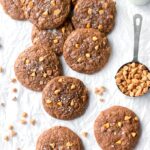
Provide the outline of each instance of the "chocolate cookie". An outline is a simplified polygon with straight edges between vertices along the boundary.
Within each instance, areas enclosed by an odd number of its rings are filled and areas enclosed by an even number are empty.
[[[61,75],[61,68],[59,60],[55,54],[55,53],[50,50],[46,50],[43,48],[37,45],[35,46],[29,47],[29,48],[20,54],[15,63],[14,68],[17,79],[26,87],[32,90],[38,91],[42,91],[45,86],[48,82],[49,81],[55,77]]]
[[[140,135],[140,125],[139,120],[135,113],[130,110],[127,108],[119,106],[115,106],[106,110],[101,112],[101,113],[98,117],[95,122],[94,129],[96,139],[101,148],[105,150],[131,150],[135,147]]]
[[[44,89],[43,92],[42,96],[44,109],[45,109],[48,114],[54,117],[59,119],[70,120],[80,116],[85,112],[86,107],[88,103],[88,93],[86,88],[83,83],[83,82],[78,79],[70,77],[62,76],[55,78],[48,83]]]
[[[109,45],[109,43],[106,37],[97,30],[92,28],[90,29],[78,29],[74,31],[70,34],[65,42],[64,46],[63,51],[64,56],[67,63],[73,70],[83,73],[91,74],[98,71],[102,69],[107,62],[110,55],[111,49]]]
[[[26,19],[23,9],[22,10],[23,5],[21,0],[0,0],[0,2],[2,5],[5,11],[8,15],[14,19],[19,20],[25,20]]]
[[[70,0],[26,0],[26,12],[27,16],[32,23],[40,29],[51,29],[56,28],[63,24],[63,23],[67,17],[70,11]]]
[[[115,17],[116,11],[115,2],[112,0],[78,0],[78,1],[75,7],[74,12],[72,19],[74,27],[77,28],[92,28],[99,29],[99,31],[100,31],[107,34],[108,33],[111,31],[114,26],[115,21]]]
[[[40,136],[38,139],[36,147],[36,150],[84,150],[83,145],[80,139],[73,131],[66,127],[59,126],[55,126],[57,127],[54,127],[46,131],[41,135]]]
[[[73,30],[73,29],[72,25],[70,21],[66,21],[64,24],[57,29],[49,30],[40,30],[36,27],[34,25],[32,32],[32,40],[33,44],[39,44],[45,47],[45,48],[49,48],[53,50],[57,55],[61,55],[63,51],[63,46],[65,41],[68,36]]]
[[[77,2],[77,0],[72,0],[72,4],[75,6]]]

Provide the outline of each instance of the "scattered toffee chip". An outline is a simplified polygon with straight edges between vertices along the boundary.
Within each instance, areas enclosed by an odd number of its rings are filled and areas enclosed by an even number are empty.
[[[91,74],[101,70],[106,64],[108,61],[111,51],[111,49],[108,40],[105,35],[100,33],[98,30],[94,29],[90,28],[92,29],[78,29],[74,31],[70,34],[65,42],[63,50],[63,54],[66,61],[69,66],[74,70],[81,73]]]
[[[53,52],[49,49],[47,50],[37,45],[30,47],[19,55],[15,63],[14,68],[17,79],[21,82],[21,84],[30,89],[36,91],[42,91],[45,86],[48,82],[49,81],[55,77],[61,75],[62,72],[61,67],[59,60],[55,54],[54,52]]]
[[[108,150],[112,149],[113,150],[132,150],[136,145],[138,141],[140,134],[140,123],[135,113],[127,108],[119,106],[115,106],[103,111],[102,111],[100,115],[97,118],[94,125],[94,129],[95,135],[97,142],[101,147],[103,149]]]
[[[63,25],[56,29],[50,30],[40,30],[36,27],[34,25],[32,32],[32,41],[34,45],[39,44],[43,46],[41,47],[45,46],[43,47],[52,49],[59,57],[62,54],[63,50],[63,46],[65,41],[69,34],[73,31],[73,27],[71,22],[69,20],[67,21],[63,24]]]
[[[73,24],[75,28],[93,28],[97,29],[102,32],[107,34],[113,29],[115,22],[116,9],[115,2],[112,0],[78,0],[76,5],[75,6],[75,7],[72,19]]]
[[[18,20],[25,20],[26,19],[23,9],[22,10],[23,5],[22,0],[0,0],[0,2],[2,5],[6,13],[12,18]]]
[[[54,150],[52,149],[61,150],[82,150],[84,149],[83,146],[82,142],[78,135],[71,130],[69,128],[60,126],[55,126],[57,127],[54,127],[48,130],[41,134],[39,138],[38,139],[36,146],[36,150]]]
[[[80,116],[85,112],[88,102],[88,93],[86,88],[82,81],[81,81],[78,79],[70,77],[62,76],[55,78],[48,83],[44,89],[43,92],[42,96],[44,109],[45,109],[48,114],[54,117],[59,119],[70,120]]]
[[[51,29],[56,28],[63,24],[63,23],[67,17],[70,11],[70,0],[26,0],[26,14],[30,21],[36,26],[40,29]]]

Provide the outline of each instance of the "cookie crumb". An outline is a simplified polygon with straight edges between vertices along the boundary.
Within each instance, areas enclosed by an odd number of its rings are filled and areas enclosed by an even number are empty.
[[[102,87],[97,88],[96,87],[95,92],[97,95],[101,95],[102,96],[106,90],[106,88],[102,86]]]
[[[88,132],[83,132],[81,133],[83,137],[87,137],[88,136]]]
[[[105,102],[105,99],[100,99],[100,103],[101,101],[102,103]]]
[[[12,83],[16,83],[17,80],[14,78],[11,80]]]
[[[1,106],[4,107],[5,107],[5,103],[1,103]]]
[[[13,97],[12,100],[15,101],[17,100],[17,97]]]
[[[14,87],[12,91],[15,93],[17,93],[18,90],[15,88]]]

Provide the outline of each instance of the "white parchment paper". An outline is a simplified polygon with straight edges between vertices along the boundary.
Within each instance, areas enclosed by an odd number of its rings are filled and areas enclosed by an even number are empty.
[[[0,64],[5,70],[4,74],[0,74],[0,102],[4,102],[7,106],[4,108],[0,106],[0,150],[15,150],[19,147],[22,150],[35,150],[36,141],[39,135],[45,130],[56,125],[63,125],[68,127],[77,133],[83,141],[86,150],[98,150],[100,149],[95,140],[93,132],[93,125],[96,118],[101,111],[114,105],[118,105],[125,106],[133,110],[140,118],[142,126],[142,134],[139,143],[136,148],[138,150],[150,150],[150,93],[140,98],[130,98],[123,95],[116,87],[114,77],[117,70],[121,65],[132,60],[133,50],[133,14],[139,13],[143,15],[143,23],[141,35],[139,60],[150,68],[150,5],[139,7],[129,3],[128,0],[117,0],[117,16],[115,30],[108,36],[112,46],[112,54],[109,62],[103,70],[96,74],[88,75],[80,74],[70,69],[65,63],[63,57],[62,59],[65,75],[76,77],[84,81],[90,92],[90,104],[85,114],[81,117],[72,121],[60,121],[49,116],[43,109],[41,101],[41,93],[37,93],[29,90],[20,85],[20,83],[12,84],[11,79],[15,77],[13,68],[14,62],[20,52],[31,45],[31,29],[32,25],[28,22],[22,22],[13,20],[5,14],[0,6],[0,36],[3,47],[0,51]],[[30,117],[37,119],[37,124],[33,126],[29,124],[25,125],[20,124],[21,113],[25,111],[29,114],[28,121],[29,123]],[[8,134],[8,125],[13,124],[18,134],[15,138],[11,139],[8,143],[4,141],[4,136]],[[100,97],[94,94],[95,87],[105,86],[107,90],[106,94],[102,98],[106,99],[104,103],[99,102]],[[88,139],[81,136],[82,130],[88,132]],[[18,91],[15,95],[12,91],[13,88],[17,88]],[[18,98],[17,102],[11,101],[14,96]]]

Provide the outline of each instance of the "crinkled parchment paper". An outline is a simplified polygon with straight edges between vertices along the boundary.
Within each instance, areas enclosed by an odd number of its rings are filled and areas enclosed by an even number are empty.
[[[143,15],[143,23],[141,35],[139,60],[150,68],[150,5],[139,7],[130,4],[128,0],[117,0],[117,16],[115,30],[108,36],[112,46],[112,54],[109,62],[103,70],[96,74],[90,75],[80,74],[70,69],[65,63],[63,57],[62,59],[65,75],[76,77],[82,80],[87,86],[90,92],[90,104],[85,114],[79,118],[72,121],[60,121],[49,116],[43,109],[41,101],[41,93],[37,93],[29,90],[20,85],[18,82],[16,84],[10,83],[11,79],[15,77],[13,68],[14,62],[20,52],[31,45],[31,29],[32,25],[28,22],[22,22],[13,20],[5,14],[0,6],[0,36],[3,47],[0,51],[0,64],[5,70],[4,74],[0,74],[0,102],[6,103],[6,107],[4,108],[0,106],[0,150],[15,150],[19,147],[23,150],[35,150],[36,141],[39,135],[45,130],[56,125],[64,125],[75,131],[82,139],[86,150],[98,150],[100,149],[97,144],[93,132],[93,125],[96,118],[101,111],[114,105],[118,105],[125,106],[135,111],[140,118],[142,126],[142,135],[136,149],[139,150],[150,150],[150,93],[140,98],[130,98],[123,95],[116,87],[114,77],[117,70],[121,65],[132,60],[133,50],[133,14],[139,13]],[[31,124],[23,125],[19,122],[21,115],[24,111],[29,114],[28,121],[29,121],[31,117],[37,119],[37,123],[34,127]],[[8,134],[8,125],[14,125],[18,135],[7,143],[4,140],[4,136]],[[94,91],[95,87],[105,86],[107,90],[103,97],[105,100],[104,104],[98,100],[102,97],[95,95]],[[82,137],[80,133],[84,131],[89,133],[87,138]],[[13,88],[17,88],[18,92],[13,94],[12,90]],[[11,100],[15,96],[19,99],[15,102]]]

